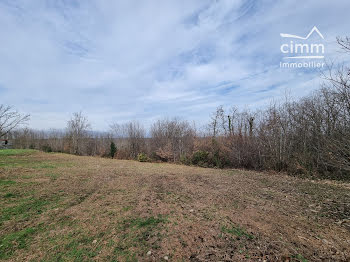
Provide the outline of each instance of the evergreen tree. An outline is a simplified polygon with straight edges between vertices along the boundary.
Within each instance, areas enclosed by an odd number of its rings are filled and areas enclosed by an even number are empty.
[[[114,156],[117,150],[117,148],[114,142],[112,141],[110,145],[110,154],[111,158],[114,158]]]

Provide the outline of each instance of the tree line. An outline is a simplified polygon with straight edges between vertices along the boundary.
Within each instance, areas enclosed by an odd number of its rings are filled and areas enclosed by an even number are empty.
[[[198,130],[194,123],[179,118],[161,119],[155,122],[146,130],[141,123],[134,121],[122,124],[113,124],[108,132],[100,133],[92,132],[90,124],[86,116],[81,113],[74,113],[68,122],[65,130],[37,131],[26,128],[7,131],[6,136],[13,139],[15,148],[33,148],[51,152],[62,152],[80,155],[97,155],[106,157],[110,156],[121,159],[137,159],[141,161],[156,161],[175,162],[206,167],[231,168],[242,168],[258,170],[268,170],[283,171],[294,175],[338,179],[350,179],[350,69],[344,66],[330,67],[323,73],[324,83],[318,90],[303,98],[296,100],[288,98],[281,102],[273,102],[262,110],[241,110],[236,107],[226,109],[220,105],[210,117],[209,123],[204,129]],[[338,38],[338,42],[345,51],[350,52],[350,38]],[[28,116],[21,118],[16,111],[17,118],[22,121],[27,120]]]

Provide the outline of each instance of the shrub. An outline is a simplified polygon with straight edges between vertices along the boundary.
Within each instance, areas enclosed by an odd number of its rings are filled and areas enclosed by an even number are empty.
[[[193,153],[192,158],[191,160],[194,165],[196,165],[200,166],[205,167],[209,166],[210,162],[209,156],[209,152],[205,151],[202,151],[200,150]]]
[[[213,156],[213,165],[219,168],[222,168],[223,166],[223,164],[221,160],[220,156],[218,152],[216,152]]]
[[[148,156],[144,153],[139,153],[137,156],[137,160],[140,162],[149,162],[150,160]]]
[[[45,152],[53,152],[52,148],[50,148],[52,147],[48,145],[44,145],[43,147],[42,145],[42,150]]]
[[[187,165],[191,165],[192,163],[191,159],[184,154],[183,153],[180,157],[180,162],[183,164]]]

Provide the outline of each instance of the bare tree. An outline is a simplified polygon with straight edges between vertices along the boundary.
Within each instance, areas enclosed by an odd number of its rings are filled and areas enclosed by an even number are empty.
[[[170,119],[172,120],[166,119],[159,120],[151,126],[151,146],[154,153],[160,158],[167,161],[171,160],[175,162],[179,160],[183,156],[190,154],[192,152],[195,135],[195,128],[190,125],[187,121],[176,118]]]
[[[134,121],[135,122],[131,122],[126,125],[127,139],[131,156],[134,158],[136,158],[138,154],[142,152],[145,145],[145,131],[142,125],[138,122]]]
[[[340,45],[342,49],[348,52],[350,52],[350,37],[344,37],[346,38],[338,37],[337,36],[337,41],[339,45]]]
[[[0,137],[2,137],[6,135],[11,131],[22,124],[26,123],[29,119],[30,115],[23,115],[21,114],[10,106],[6,106],[1,104],[0,107]]]
[[[120,151],[120,154],[125,154],[127,158],[131,158],[135,159],[139,153],[144,152],[146,147],[145,136],[145,130],[140,123],[136,121],[132,121],[127,123],[121,124],[114,123],[116,124],[111,125],[111,129],[113,133],[114,137],[118,139]]]
[[[72,118],[68,121],[67,128],[68,137],[69,137],[71,143],[71,147],[70,149],[72,153],[77,154],[82,154],[83,141],[85,137],[86,138],[88,130],[92,127],[91,126],[88,120],[85,116],[82,115],[82,112],[76,112],[78,113],[73,113],[73,114]]]
[[[209,124],[209,128],[211,131],[213,137],[220,136],[222,132],[223,133],[226,133],[226,122],[227,122],[224,112],[223,106],[219,106],[216,110],[212,115],[211,117],[211,121]]]

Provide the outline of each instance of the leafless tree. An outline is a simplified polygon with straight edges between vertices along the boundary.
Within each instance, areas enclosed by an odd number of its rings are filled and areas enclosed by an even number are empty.
[[[142,152],[145,145],[145,131],[143,127],[140,123],[135,121],[136,122],[131,122],[129,123],[125,126],[126,130],[128,144],[131,156],[134,158],[136,158],[138,154]]]
[[[44,150],[46,146],[55,151],[63,151],[76,154],[99,155],[105,155],[112,140],[116,142],[118,149],[118,158],[135,159],[139,153],[146,153],[155,160],[173,161],[178,162],[185,158],[187,164],[194,158],[197,163],[207,161],[206,166],[228,167],[284,171],[294,174],[322,176],[333,178],[350,177],[350,78],[349,67],[342,65],[338,66],[330,65],[328,69],[324,74],[324,85],[319,89],[305,97],[294,101],[286,96],[285,101],[274,101],[268,106],[262,109],[253,111],[247,110],[240,110],[234,107],[229,111],[225,111],[224,106],[219,106],[211,116],[205,131],[200,135],[188,121],[177,118],[159,120],[151,125],[149,135],[139,122],[129,122],[121,125],[115,124],[111,126],[112,133],[88,133],[90,125],[86,117],[76,112],[68,123],[67,131],[65,136],[59,131],[43,132],[25,129],[5,133],[14,138],[16,146],[23,148],[32,147]],[[0,135],[12,129],[12,120],[15,127],[26,121],[29,116],[22,116],[10,108],[0,106]],[[338,38],[338,43],[343,50],[350,53],[350,38]]]
[[[179,160],[182,155],[190,154],[193,150],[193,145],[195,136],[195,128],[190,125],[187,121],[176,118],[170,119],[172,120],[166,119],[159,120],[151,126],[151,139],[152,151],[156,153],[157,156],[163,160],[169,161],[170,160],[175,162]]]
[[[6,135],[11,131],[17,127],[25,123],[29,120],[30,115],[26,114],[24,115],[15,110],[10,106],[6,106],[1,104],[0,107],[0,138],[5,136]]]
[[[82,154],[83,141],[85,137],[86,138],[88,131],[91,127],[91,126],[87,118],[81,113],[83,112],[76,112],[78,113],[73,113],[72,118],[68,121],[67,126],[67,134],[69,138],[71,144],[71,148],[70,149],[72,154]]]
[[[118,139],[117,146],[119,149],[119,154],[122,155],[124,154],[127,158],[135,159],[138,154],[146,151],[146,144],[145,140],[146,132],[144,128],[140,123],[136,121],[126,123],[122,124],[116,124],[111,125],[112,132],[114,137]]]
[[[212,114],[211,118],[211,122],[209,124],[209,128],[211,131],[213,137],[219,136],[223,133],[226,133],[228,130],[226,124],[228,120],[225,115],[224,110],[222,105],[218,107],[217,107],[216,111]]]
[[[337,37],[337,41],[339,45],[340,45],[342,49],[348,52],[350,52],[350,37]]]

